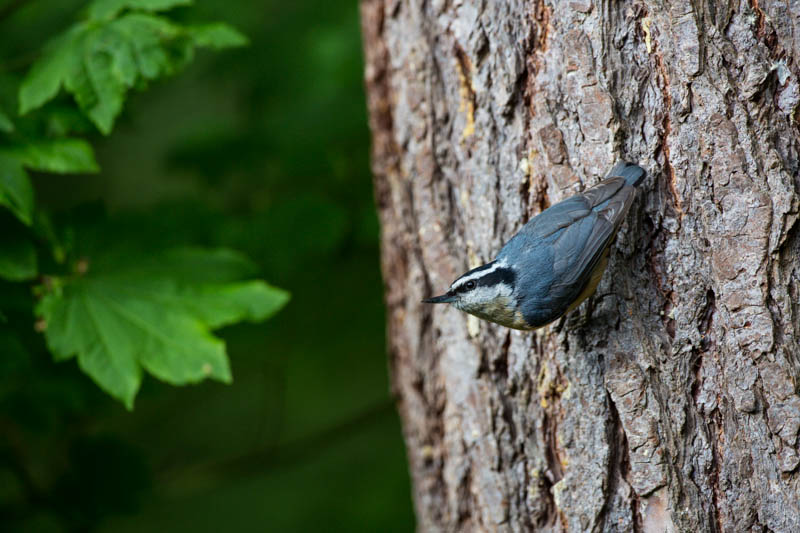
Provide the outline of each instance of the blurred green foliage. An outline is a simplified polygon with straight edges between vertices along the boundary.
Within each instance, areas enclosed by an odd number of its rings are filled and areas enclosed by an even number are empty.
[[[33,186],[24,168],[52,173],[98,172],[91,145],[84,139],[66,137],[68,127],[55,134],[37,129],[37,124],[63,115],[46,107],[63,90],[71,94],[82,115],[101,132],[109,135],[129,89],[180,71],[192,59],[197,45],[221,49],[245,45],[248,39],[224,23],[180,24],[157,12],[192,3],[186,0],[92,0],[75,24],[48,41],[19,85],[19,133],[14,120],[4,115],[0,145],[0,203],[24,225],[31,227],[30,234],[12,223],[5,228],[13,239],[2,241],[0,277],[17,282],[39,277],[42,282],[34,287],[36,322],[56,360],[77,358],[79,367],[106,391],[131,409],[145,371],[170,384],[181,385],[211,378],[230,383],[231,375],[224,344],[209,331],[242,320],[261,321],[271,316],[288,302],[288,294],[261,281],[244,281],[240,278],[258,273],[244,257],[226,250],[180,249],[161,251],[148,240],[132,247],[106,228],[104,217],[95,217],[81,226],[52,222],[47,211],[35,208]],[[94,234],[109,237],[103,247],[85,246]],[[38,272],[39,256],[52,257],[54,263]]]
[[[357,5],[349,0],[267,1],[106,0],[91,4],[77,0],[0,0],[0,135],[6,135],[0,154],[0,272],[0,520],[4,531],[407,531],[413,528],[409,485],[399,426],[388,395],[376,217],[372,203]],[[81,295],[73,301],[105,303],[115,290],[114,302],[129,298],[154,329],[173,321],[195,328],[211,355],[220,346],[206,331],[215,327],[226,345],[234,385],[206,382],[178,389],[146,376],[131,413],[106,395],[73,362],[55,363],[39,330],[44,329],[55,354],[87,353],[94,344],[91,334],[51,330],[53,313],[84,315],[64,295]],[[51,73],[65,89],[53,96],[52,85],[24,81],[32,66],[51,57],[41,44],[90,16],[93,38],[109,49],[110,63],[85,66],[118,76],[111,90],[93,95],[66,73]],[[107,69],[108,65],[126,66],[125,32],[114,26],[132,5],[144,8],[140,16],[167,17],[158,33],[170,36],[170,48],[154,56],[154,67]],[[248,255],[256,265],[224,275],[224,264],[206,272],[223,272],[223,278],[207,279],[201,266],[230,248]],[[122,334],[122,351],[167,382],[195,382],[200,376],[135,359],[142,347]],[[262,319],[275,311],[254,274],[292,292],[292,302],[266,323],[227,325],[242,319]],[[147,268],[166,254],[199,252],[204,255],[158,275]],[[242,44],[233,26],[249,37],[248,47],[194,55],[194,46]],[[30,289],[49,273],[39,287],[39,322]],[[169,340],[157,338],[146,343],[147,349]],[[125,329],[114,321],[109,331]],[[150,10],[171,7],[164,15]]]

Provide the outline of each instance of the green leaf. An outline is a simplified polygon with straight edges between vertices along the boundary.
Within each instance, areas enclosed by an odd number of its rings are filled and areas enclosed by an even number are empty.
[[[36,251],[33,245],[30,241],[15,235],[7,235],[0,236],[0,278],[16,282],[29,280],[34,278],[38,272]]]
[[[147,13],[190,3],[188,0],[97,0],[89,7],[92,20],[78,24],[48,44],[21,84],[19,93],[20,113],[24,114],[45,104],[57,95],[61,87],[72,94],[80,109],[102,133],[109,134],[116,118],[122,110],[128,90],[142,86],[144,82],[175,73],[182,68],[193,58],[195,47],[200,46],[219,48],[244,45],[248,40],[240,33],[226,24],[212,24],[189,27],[183,27],[165,18]],[[115,18],[125,9],[133,10]]]
[[[33,213],[34,195],[30,180],[21,163],[18,159],[0,153],[0,206],[5,206],[21,221],[27,225],[31,225]]]
[[[32,185],[23,165],[35,170],[60,173],[77,172],[94,172],[98,170],[91,146],[87,142],[80,139],[63,138],[52,140],[43,140],[9,145],[0,148],[0,206],[6,206],[20,221],[30,226],[33,218],[34,194]]]
[[[193,4],[192,0],[94,0],[89,7],[89,16],[95,20],[115,18],[122,10],[127,9],[147,11],[154,12],[167,10],[179,6],[184,6]]]
[[[197,46],[219,49],[244,46],[249,43],[248,38],[243,34],[231,26],[223,23],[212,23],[203,25],[191,26],[187,28],[191,36]]]
[[[145,371],[166,382],[177,385],[194,383],[210,377],[226,383],[232,380],[223,342],[210,333],[211,329],[243,320],[263,320],[278,311],[288,300],[288,294],[261,281],[231,281],[251,267],[240,255],[222,250],[181,249],[169,251],[141,262],[114,260],[99,264],[87,276],[66,281],[43,297],[36,312],[46,323],[46,340],[56,359],[67,359],[77,355],[79,366],[107,392],[131,408]],[[183,276],[197,266],[195,274]]]
[[[102,133],[107,134],[111,131],[114,119],[122,110],[125,95],[136,79],[136,71],[129,45],[110,25],[88,29],[82,41],[82,47],[78,52],[82,58],[64,81],[64,86],[74,97],[80,108],[95,124]]]
[[[245,320],[254,322],[264,320],[273,315],[288,302],[289,296],[286,292],[271,286],[260,280],[250,281],[220,285],[206,285],[180,291],[176,294],[168,293],[154,293],[150,294],[153,301],[157,301],[167,307],[180,308],[200,319],[211,328],[217,328]]]
[[[7,133],[11,133],[14,129],[14,125],[8,116],[0,109],[0,132]]]
[[[86,24],[78,24],[48,43],[43,50],[42,57],[36,61],[21,84],[19,91],[19,98],[20,114],[24,114],[43,105],[57,95],[62,84],[74,69],[80,58],[80,41],[87,30]]]
[[[150,15],[133,13],[119,19],[112,24],[114,28],[130,47],[139,75],[146,80],[153,80],[176,72],[191,60],[193,53],[192,44],[184,33],[183,29],[164,18]]]
[[[99,167],[94,157],[93,149],[89,143],[81,139],[59,138],[60,139],[34,141],[11,146],[7,148],[0,149],[0,152],[17,158],[25,166],[33,170],[56,173],[99,172]]]

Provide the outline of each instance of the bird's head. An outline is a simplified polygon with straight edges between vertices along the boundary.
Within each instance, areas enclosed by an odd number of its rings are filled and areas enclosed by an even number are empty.
[[[527,329],[527,326],[518,307],[514,292],[514,286],[516,279],[515,272],[503,262],[493,261],[467,272],[454,281],[445,294],[423,300],[424,303],[449,303],[460,310],[474,315],[480,318],[498,323],[512,328]]]

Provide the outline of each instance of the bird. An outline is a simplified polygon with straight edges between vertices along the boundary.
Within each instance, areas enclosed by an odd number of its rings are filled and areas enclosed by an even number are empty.
[[[594,292],[606,269],[610,247],[635,198],[636,188],[645,178],[645,170],[635,164],[620,160],[600,183],[549,207],[526,223],[501,249],[494,260],[471,270],[458,277],[442,295],[424,299],[423,303],[446,303],[475,316],[513,329],[534,330],[553,322],[574,309]]]

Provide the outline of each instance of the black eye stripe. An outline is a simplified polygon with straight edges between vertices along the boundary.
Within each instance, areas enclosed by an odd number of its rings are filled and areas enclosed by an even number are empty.
[[[465,273],[458,279],[454,283],[456,283],[463,278],[470,277],[482,271],[490,269],[495,265],[495,261],[493,261],[470,270]],[[464,292],[471,289],[467,289],[467,283],[470,282],[466,282],[455,289],[458,292]],[[475,281],[474,279],[469,281]],[[475,289],[475,286],[471,287]]]
[[[469,280],[471,281],[466,282],[457,288],[456,287],[456,292],[463,293],[467,292],[470,290],[474,289],[476,285],[475,284],[474,280]]]
[[[513,271],[508,268],[499,268],[477,279],[479,286],[493,286],[502,283],[513,287],[516,277]]]
[[[504,267],[500,267],[477,278],[466,281],[455,290],[462,293],[473,290],[480,286],[492,286],[502,283],[513,287],[516,276],[512,270]],[[486,269],[485,265],[467,273],[463,276],[473,275],[478,271]]]

